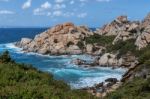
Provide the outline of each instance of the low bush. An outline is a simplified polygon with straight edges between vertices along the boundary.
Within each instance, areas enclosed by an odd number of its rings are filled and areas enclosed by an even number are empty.
[[[86,37],[85,40],[86,43],[89,44],[95,44],[95,43],[101,46],[107,46],[112,43],[115,37],[116,36],[103,36],[96,34],[93,35],[89,37]]]
[[[118,41],[116,44],[107,46],[106,50],[107,48],[107,52],[118,52],[118,58],[122,56],[123,55],[128,54],[126,53],[130,52],[135,55],[136,55],[136,47],[134,43],[135,43],[135,39],[128,39],[130,40],[122,41]]]

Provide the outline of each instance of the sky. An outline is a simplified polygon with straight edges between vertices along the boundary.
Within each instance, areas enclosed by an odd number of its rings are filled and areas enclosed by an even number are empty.
[[[150,11],[150,0],[0,0],[0,27],[48,27],[52,26],[66,22],[72,22],[77,25],[86,25],[90,27],[99,27],[114,20],[117,16],[123,15],[127,15],[130,20],[142,20]]]

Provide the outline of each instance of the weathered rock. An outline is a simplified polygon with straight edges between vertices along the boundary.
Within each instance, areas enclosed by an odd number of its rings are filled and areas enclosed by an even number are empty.
[[[119,23],[124,23],[128,22],[127,16],[120,16],[115,20]]]
[[[137,38],[135,44],[138,48],[139,50],[147,46],[150,42],[150,14],[147,15],[147,16],[140,25],[141,31],[141,33],[139,33]]]
[[[29,44],[32,40],[33,39],[26,38],[22,38],[20,43],[16,43],[19,45],[16,46],[21,46]]]
[[[149,13],[142,22],[141,24],[141,28],[144,28],[150,25],[150,13]]]
[[[106,36],[114,35],[118,35],[118,33],[122,31],[126,31],[130,24],[130,23],[127,18],[127,16],[119,16],[117,19],[108,24],[103,26],[102,28],[96,30],[98,31],[94,32],[100,35],[108,35]]]
[[[110,82],[115,83],[119,81],[115,78],[109,78],[104,81],[106,82]]]
[[[150,25],[148,26],[147,26],[143,32],[139,35],[135,43],[135,44],[138,48],[139,49],[146,47],[150,42]]]
[[[84,51],[78,46],[78,42],[80,42],[87,36],[93,35],[93,34],[87,27],[81,26],[76,26],[72,23],[68,22],[69,23],[60,24],[55,26],[40,34],[36,35],[34,39],[33,40],[25,38],[21,40],[21,41],[16,44],[17,46],[23,48],[24,51],[31,52],[36,52],[42,54],[75,54],[80,54]]]
[[[86,52],[89,54],[93,53],[94,46],[91,44],[87,44],[86,47]]]
[[[103,81],[102,83],[96,84],[95,87],[98,88],[105,86],[104,85]]]
[[[121,59],[118,60],[116,56],[116,55],[108,53],[106,53],[100,57],[99,61],[99,65],[106,66],[120,66],[122,63]]]
[[[87,62],[85,61],[80,59],[76,59],[71,62],[74,63],[76,65],[83,65]]]

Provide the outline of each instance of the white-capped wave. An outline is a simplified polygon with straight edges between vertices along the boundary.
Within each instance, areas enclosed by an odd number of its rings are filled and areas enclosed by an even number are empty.
[[[16,47],[14,43],[7,43],[5,44],[0,44],[0,47],[1,51],[8,50],[8,51],[12,51],[21,52],[22,48]]]

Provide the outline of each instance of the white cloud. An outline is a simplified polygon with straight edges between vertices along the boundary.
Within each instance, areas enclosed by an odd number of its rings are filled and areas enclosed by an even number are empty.
[[[69,17],[74,15],[74,12],[67,12],[62,15],[65,17]]]
[[[85,18],[87,15],[87,13],[81,13],[76,16],[79,18]]]
[[[56,3],[60,3],[64,2],[64,0],[55,0]]]
[[[66,5],[64,4],[55,4],[53,8],[53,9],[57,10],[58,9],[62,9],[66,8]]]
[[[28,0],[22,5],[22,9],[26,9],[31,7],[31,4],[32,0]]]
[[[40,6],[42,7],[40,8],[46,9],[51,8],[52,5],[47,1],[48,2],[46,2]]]
[[[53,16],[62,16],[64,14],[62,12],[58,10],[59,11],[54,11],[53,14]]]
[[[13,11],[5,10],[0,10],[0,14],[14,14],[14,12]]]
[[[33,10],[33,14],[36,15],[45,15],[50,16],[51,14],[50,10],[52,6],[51,3],[50,4],[47,0],[45,3],[41,4],[41,6],[40,7]]]

